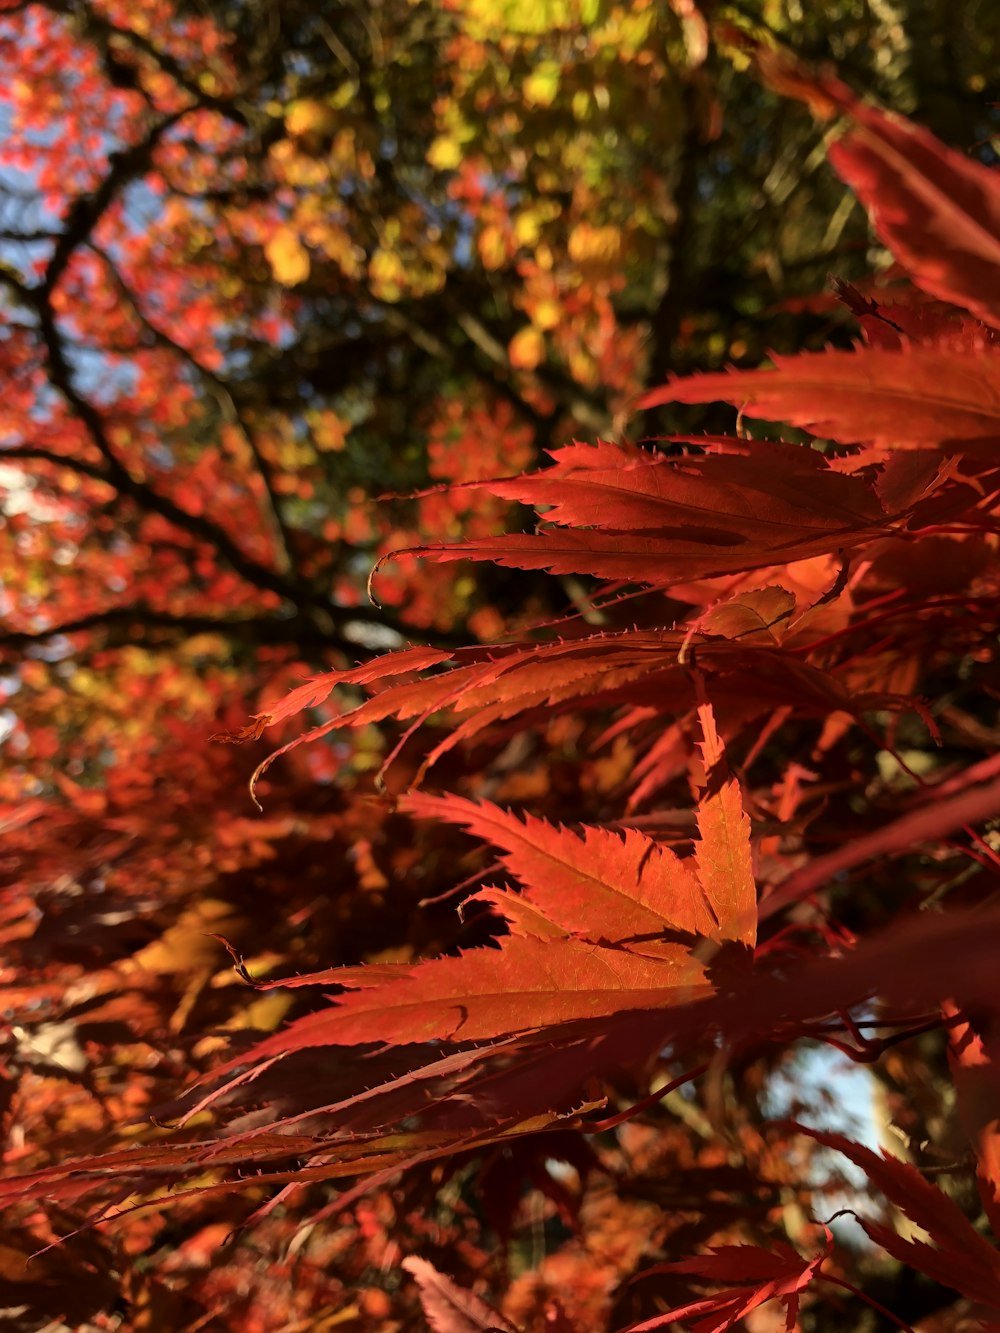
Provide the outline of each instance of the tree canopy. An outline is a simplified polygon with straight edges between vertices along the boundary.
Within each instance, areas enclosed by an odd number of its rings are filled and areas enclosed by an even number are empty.
[[[0,154],[0,778],[4,1180],[2,1315],[14,1329],[506,1330],[964,1328],[1000,1321],[996,1042],[996,542],[1000,200],[996,162],[1000,25],[975,0],[837,0],[825,5],[590,0],[9,2],[0,4],[4,136]],[[873,1072],[847,1127],[830,1052]],[[824,1226],[842,1206],[861,1214],[864,1233]],[[865,1177],[889,1206],[858,1199]]]

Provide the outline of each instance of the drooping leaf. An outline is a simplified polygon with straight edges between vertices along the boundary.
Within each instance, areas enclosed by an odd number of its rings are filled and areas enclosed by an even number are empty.
[[[704,761],[706,785],[697,807],[700,840],[696,842],[694,855],[698,878],[725,935],[752,948],[756,940],[757,902],[750,843],[750,821],[744,810],[738,783],[728,773],[723,746],[717,730],[711,704],[703,703],[697,708],[703,736],[701,747]]]
[[[674,536],[711,545],[732,546],[740,543],[774,547],[800,542],[808,535],[865,526],[882,517],[866,482],[831,471],[815,451],[735,440],[726,441],[726,452],[673,457],[605,443],[588,450],[579,444],[553,452],[554,466],[524,476],[485,484],[494,494],[545,508],[544,521],[572,527],[644,532],[664,538]]]
[[[546,507],[544,522],[555,525],[536,535],[514,534],[455,543],[429,543],[403,553],[436,560],[485,559],[506,566],[634,581],[656,586],[754,569],[838,550],[871,538],[885,522],[885,515],[869,485],[860,478],[847,477],[828,467],[820,456],[810,450],[734,440],[727,442],[726,451],[681,458],[646,455],[604,444],[589,453],[579,444],[556,453],[554,468],[486,485],[500,496]],[[696,380],[685,380],[679,392],[689,392]],[[655,393],[643,401],[650,406],[657,400]]]
[[[993,325],[1000,328],[1000,182],[995,171],[942,144],[928,130],[897,115],[859,101],[843,83],[830,74],[817,75],[773,52],[762,50],[759,55],[765,76],[781,90],[808,102],[821,115],[839,113],[848,119],[847,133],[829,148],[829,157],[836,170],[868,208],[876,231],[917,285],[936,296],[964,307]]]
[[[270,705],[266,711],[254,716],[254,725],[238,733],[221,733],[211,739],[218,741],[241,742],[248,739],[256,739],[264,728],[326,702],[336,685],[376,684],[386,679],[416,673],[450,660],[450,654],[439,650],[424,648],[407,648],[347,670],[328,672],[313,678]]]
[[[483,948],[420,963],[339,968],[294,979],[291,985],[344,986],[348,991],[328,1007],[306,1016],[254,1048],[252,1058],[262,1060],[317,1046],[380,1043],[404,1044],[440,1040],[477,1041],[632,1009],[668,1007],[708,991],[704,967],[685,945],[675,944],[654,958],[572,939],[559,940],[556,945],[539,938],[504,939],[501,948]]]
[[[952,1022],[949,1031],[949,1062],[953,1075],[959,1117],[975,1157],[977,1182],[984,1209],[995,1236],[1000,1237],[1000,1099],[1000,1070],[997,1059],[996,1022],[992,1016],[985,1016],[976,1026],[966,1020],[952,1001],[946,1001],[942,1009]]]
[[[504,644],[435,655],[435,664],[450,665],[450,669],[415,680],[411,678],[411,649],[384,656],[365,668],[366,680],[379,691],[363,704],[297,736],[269,756],[252,775],[251,791],[276,758],[342,728],[353,728],[393,718],[413,724],[412,730],[437,713],[451,713],[455,724],[430,753],[426,766],[465,740],[508,718],[519,717],[526,726],[535,710],[571,705],[595,708],[623,703],[642,704],[667,697],[693,703],[690,679],[680,660],[681,651],[696,645],[700,664],[726,673],[715,690],[716,697],[731,690],[744,696],[751,680],[756,692],[822,714],[887,704],[887,699],[853,698],[836,677],[795,657],[720,639],[705,639],[667,630],[628,630],[534,644]],[[331,672],[305,687],[298,708],[340,684],[360,680],[358,672]],[[281,716],[290,715],[297,708],[285,704]],[[272,724],[259,719],[258,728]]]
[[[775,643],[795,611],[796,601],[794,594],[783,588],[773,585],[738,593],[717,603],[695,622],[698,632],[733,640]]]
[[[806,428],[814,434],[846,443],[865,443],[893,448],[943,447],[951,451],[988,448],[1000,437],[1000,349],[984,346],[976,352],[931,346],[906,345],[895,350],[874,347],[852,352],[833,350],[774,357],[775,369],[713,373],[674,380],[644,396],[640,405],[645,409],[672,402],[693,403],[728,402],[750,416]]]
[[[403,800],[403,809],[464,824],[499,847],[506,867],[525,883],[525,897],[494,889],[488,900],[511,918],[515,932],[492,946],[412,965],[385,964],[335,969],[263,984],[262,988],[336,985],[347,990],[326,1007],[299,1019],[216,1072],[221,1076],[243,1064],[253,1070],[301,1051],[326,1046],[417,1044],[432,1041],[490,1041],[513,1034],[538,1032],[639,1010],[653,1011],[689,1003],[712,992],[707,964],[717,951],[702,948],[706,940],[752,946],[756,937],[756,897],[750,859],[749,828],[737,784],[728,776],[711,706],[700,706],[706,786],[699,810],[700,839],[690,865],[640,832],[585,828],[581,834],[528,817],[522,820],[490,804],[413,793]],[[724,955],[730,984],[741,974],[746,959],[732,960]],[[233,1087],[247,1079],[245,1072],[224,1086]]]
[[[830,1238],[827,1232],[827,1249],[809,1262],[783,1243],[776,1253],[751,1245],[729,1245],[715,1247],[708,1253],[687,1259],[654,1265],[643,1276],[665,1273],[683,1273],[714,1282],[731,1284],[712,1296],[702,1298],[629,1327],[626,1333],[652,1333],[679,1320],[700,1316],[698,1323],[691,1328],[699,1333],[720,1333],[733,1328],[750,1313],[771,1300],[779,1300],[785,1306],[787,1331],[796,1328],[800,1292],[813,1281],[829,1254]]]
[[[501,849],[502,862],[525,886],[524,898],[557,926],[595,942],[609,940],[642,953],[658,954],[664,930],[710,937],[730,920],[722,905],[710,903],[690,866],[665,846],[630,828],[620,832],[586,826],[578,833],[526,815],[520,819],[486,802],[478,804],[453,796],[431,796],[413,792],[401,800],[401,808],[422,817],[435,817],[459,823]]]
[[[880,1154],[836,1134],[810,1129],[802,1131],[818,1142],[843,1154],[856,1164],[899,1210],[929,1236],[932,1243],[901,1236],[889,1227],[861,1216],[861,1224],[872,1238],[896,1258],[969,1297],[1000,1312],[1000,1252],[973,1227],[955,1203],[911,1165],[884,1151]]]
[[[436,1270],[429,1262],[416,1256],[411,1256],[403,1260],[402,1267],[414,1277],[420,1289],[421,1302],[427,1321],[434,1333],[519,1333],[514,1325],[472,1292],[459,1287],[450,1279]]]
[[[849,843],[831,853],[813,858],[808,865],[793,873],[764,897],[761,906],[762,914],[770,915],[827,883],[844,871],[880,856],[892,856],[904,853],[923,840],[943,836],[970,824],[992,818],[1000,808],[1000,778],[981,783],[971,783],[964,789],[948,792],[870,833],[857,836]]]

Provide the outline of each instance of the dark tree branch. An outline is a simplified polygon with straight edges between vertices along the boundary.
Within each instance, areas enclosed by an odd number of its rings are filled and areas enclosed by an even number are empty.
[[[0,461],[5,463],[11,461],[43,461],[59,467],[64,467],[79,474],[108,485],[114,486],[104,470],[99,465],[71,456],[58,454],[41,446],[27,445],[20,445],[0,450]]]
[[[427,636],[382,609],[363,604],[353,607],[339,607],[318,597],[296,601],[293,589],[283,593],[286,604],[297,605],[299,614],[233,618],[173,614],[152,610],[141,602],[132,607],[116,608],[38,631],[0,631],[0,647],[48,641],[57,636],[113,625],[123,628],[141,623],[192,633],[213,631],[263,644],[293,644],[305,649],[322,647],[335,648],[349,655],[385,650],[386,644],[369,645],[363,627],[398,635],[400,643],[424,641],[431,636],[434,642],[445,647],[466,646],[469,636],[459,630]],[[26,445],[0,450],[0,461],[40,461],[72,471],[109,486],[118,498],[135,498],[117,484],[101,466],[75,457],[57,454],[41,446]],[[191,536],[190,525],[176,524]],[[178,547],[178,556],[185,556],[186,548]],[[260,588],[258,581],[251,577],[247,581]],[[196,523],[202,520],[186,515]],[[158,550],[169,545],[160,542]],[[126,633],[120,641],[129,641]]]
[[[215,617],[207,615],[169,613],[140,602],[129,606],[108,608],[43,628],[29,630],[0,627],[0,650],[22,651],[26,648],[47,644],[58,638],[82,633],[105,632],[105,647],[137,642],[159,631],[182,637],[212,632],[231,639],[247,641],[254,646],[286,644],[301,647],[335,649],[351,657],[383,649],[367,648],[362,633],[351,636],[332,626],[325,628],[314,621],[304,621],[298,617]],[[359,627],[372,620],[363,609],[357,617],[345,616],[345,624],[355,620]]]
[[[0,240],[8,242],[19,242],[32,243],[57,241],[63,233],[50,230],[20,231],[13,229],[1,229],[0,234]]]
[[[127,186],[146,173],[151,165],[153,152],[167,130],[180,121],[187,112],[179,111],[155,121],[144,138],[132,146],[111,154],[109,158],[109,170],[92,194],[78,196],[69,210],[64,229],[57,240],[39,292],[44,297],[51,295],[75,252],[88,240],[101,219]]]
[[[294,534],[286,521],[270,465],[262,453],[255,433],[241,413],[228,384],[213,371],[202,365],[190,351],[158,327],[144,312],[138,299],[128,286],[111,259],[100,247],[90,241],[90,247],[105,265],[112,280],[138,321],[158,346],[175,354],[187,364],[212,391],[225,418],[239,429],[246,442],[264,486],[271,523],[283,566],[282,573],[292,575],[300,582],[295,559]]]
[[[42,0],[49,10],[76,20],[82,36],[89,40],[101,57],[110,82],[120,86],[139,86],[131,68],[117,56],[110,44],[113,40],[151,61],[189,97],[194,105],[214,110],[244,128],[251,124],[249,109],[238,96],[230,98],[216,96],[206,91],[175,57],[155,44],[148,36],[130,28],[118,27],[99,14],[90,3],[74,3],[70,0]],[[16,12],[5,8],[4,13]]]
[[[44,290],[34,294],[40,330],[47,351],[51,382],[83,425],[105,462],[103,479],[146,511],[157,514],[197,539],[211,546],[242,577],[254,586],[275,592],[284,599],[296,601],[298,591],[278,572],[254,559],[239,546],[219,524],[203,515],[195,515],[132,474],[113,450],[100,411],[76,388],[52,307]]]
[[[130,167],[124,168],[120,157],[98,190],[90,196],[87,210],[78,214],[75,226],[72,219],[59,241],[40,285],[29,289],[16,274],[0,266],[0,284],[7,286],[21,303],[33,310],[47,357],[50,381],[83,426],[104,461],[104,468],[82,467],[78,461],[51,454],[47,459],[107,483],[147,512],[154,513],[216,550],[232,569],[253,586],[270,591],[295,604],[303,600],[302,591],[280,573],[254,559],[239,546],[220,525],[205,516],[192,514],[133,474],[118,457],[111,444],[101,412],[77,389],[66,353],[66,341],[59,328],[52,303],[53,273],[63,272],[76,248],[89,242],[91,230],[116,195],[147,160],[153,144],[175,117],[162,121],[143,142],[141,155],[129,157]],[[41,458],[45,455],[28,447],[4,452],[5,457]],[[324,599],[308,598],[328,613],[333,609]]]
[[[687,86],[684,95],[685,128],[680,142],[677,183],[673,195],[676,220],[669,238],[670,250],[663,292],[650,320],[652,343],[649,360],[650,382],[659,383],[665,380],[672,366],[673,350],[684,314],[690,309],[695,286],[702,276],[690,262],[690,253],[697,228],[697,197],[700,135],[697,124],[693,90]]]

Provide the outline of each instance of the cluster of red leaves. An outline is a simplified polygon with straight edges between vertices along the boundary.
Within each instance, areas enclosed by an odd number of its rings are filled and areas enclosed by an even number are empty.
[[[963,1014],[977,1080],[971,1140],[987,1211],[996,1213],[996,1079],[988,1035],[996,1023],[995,951],[999,921],[985,894],[958,911],[914,917],[847,949],[836,939],[792,965],[771,931],[750,967],[757,928],[750,831],[738,783],[727,773],[716,713],[731,747],[756,731],[778,747],[782,730],[802,717],[824,719],[814,761],[848,728],[916,709],[933,733],[938,723],[921,699],[936,696],[942,671],[965,659],[987,664],[997,596],[996,331],[1000,323],[1000,188],[990,173],[943,149],[925,133],[856,102],[834,79],[807,83],[799,72],[775,66],[772,75],[850,121],[831,158],[871,210],[877,231],[931,302],[907,293],[891,304],[844,290],[865,331],[867,346],[782,359],[773,370],[677,380],[642,403],[729,401],[745,414],[808,429],[822,447],[727,437],[680,439],[665,453],[612,444],[567,446],[543,472],[485,484],[492,493],[542,509],[541,531],[418,548],[425,560],[474,559],[605,580],[590,602],[608,628],[449,654],[400,653],[366,669],[323,676],[258,721],[266,725],[344,683],[371,685],[373,698],[302,739],[391,717],[409,723],[405,739],[446,710],[456,722],[425,754],[421,774],[453,747],[496,727],[530,727],[552,711],[617,710],[613,738],[627,737],[635,755],[633,811],[686,769],[696,793],[694,844],[684,857],[637,829],[567,828],[452,796],[407,795],[400,804],[411,814],[457,822],[493,845],[521,889],[489,888],[475,896],[507,922],[498,946],[404,967],[327,971],[283,984],[341,986],[345,993],[238,1059],[207,1104],[298,1049],[327,1045],[425,1046],[411,1073],[421,1093],[407,1096],[402,1079],[364,1092],[368,1135],[357,1133],[358,1096],[323,1111],[353,1116],[347,1136],[325,1122],[322,1174],[339,1175],[356,1152],[381,1169],[569,1121],[594,1128],[593,1078],[668,1048],[693,1066],[713,1044],[732,1054],[758,1041],[807,1035],[875,995],[914,1026],[928,1009]],[[786,833],[817,774],[789,766],[775,788],[778,827],[759,843],[760,919],[770,922],[845,871],[965,832],[989,879],[996,874],[993,847],[972,829],[1000,806],[996,762],[946,770],[911,798],[911,808],[819,858],[803,859]],[[847,1153],[934,1242],[904,1240],[884,1225],[866,1222],[870,1236],[897,1257],[1000,1315],[999,1257],[944,1194],[904,1163],[827,1136],[822,1141]],[[644,1331],[698,1314],[698,1330],[728,1329],[766,1299],[781,1298],[794,1328],[800,1291],[822,1274],[823,1259],[727,1246],[704,1258],[659,1266],[731,1286],[638,1324]],[[428,1317],[439,1330],[484,1327],[491,1316],[418,1263]],[[379,1140],[385,1102],[419,1122],[405,1142]],[[682,628],[658,625],[656,594],[695,604]],[[622,627],[625,588],[644,591],[640,623]]]
[[[843,290],[866,335],[864,346],[785,358],[768,370],[677,379],[641,404],[729,402],[745,416],[779,424],[775,438],[688,436],[643,449],[625,443],[569,444],[542,471],[475,485],[542,511],[539,531],[422,545],[408,553],[433,561],[475,560],[590,579],[577,617],[513,641],[450,651],[414,647],[310,680],[229,739],[254,739],[348,687],[370,696],[286,744],[257,768],[253,787],[272,806],[227,852],[236,871],[282,854],[300,830],[262,778],[274,757],[347,728],[402,723],[384,778],[398,793],[446,770],[453,792],[400,794],[395,809],[349,799],[328,828],[359,861],[390,817],[440,867],[441,847],[406,821],[457,824],[494,849],[495,863],[463,906],[490,937],[442,956],[328,967],[339,951],[320,930],[298,975],[264,981],[227,909],[210,927],[231,946],[243,981],[290,1004],[300,990],[319,997],[285,1027],[206,1060],[201,1083],[174,1110],[178,1129],[78,1159],[74,1123],[53,1133],[50,1162],[30,1161],[0,1185],[0,1199],[48,1205],[49,1227],[82,1202],[121,1216],[176,1181],[176,1211],[254,1191],[262,1231],[313,1186],[347,1182],[311,1209],[312,1225],[346,1213],[385,1237],[407,1200],[388,1192],[403,1168],[441,1184],[475,1159],[504,1229],[502,1173],[527,1174],[579,1236],[503,1297],[503,1314],[443,1273],[432,1233],[410,1241],[439,1260],[406,1259],[435,1333],[534,1327],[581,1333],[609,1325],[647,1331],[690,1319],[698,1333],[721,1333],[776,1300],[791,1331],[805,1305],[852,1286],[826,1242],[808,1259],[787,1244],[766,1193],[783,1183],[792,1131],[741,1124],[744,1175],[725,1157],[647,1173],[675,1216],[630,1253],[615,1252],[614,1231],[640,1235],[642,1195],[579,1206],[549,1167],[613,1171],[616,1158],[656,1154],[632,1118],[695,1077],[721,1088],[727,1068],[810,1037],[865,1061],[930,1028],[949,1029],[957,1094],[985,1214],[997,1226],[1000,1161],[997,1134],[996,848],[981,826],[1000,810],[996,733],[961,705],[962,691],[995,690],[1000,410],[1000,188],[995,177],[904,122],[856,102],[842,85],[770,59],[765,71],[778,86],[847,121],[831,160],[871,211],[878,234],[914,282],[889,299]],[[946,1194],[907,1162],[813,1130],[808,1141],[846,1155],[927,1240],[865,1218],[870,1240],[1000,1324],[1000,1253]],[[184,875],[212,830],[189,831],[183,849],[137,800],[113,816],[124,833],[159,851],[161,874]],[[710,1169],[749,1202],[719,1217],[669,1198],[669,1187],[710,1189]],[[207,962],[201,984],[161,1013],[161,1028],[180,1033],[216,975]],[[635,1271],[666,1282],[644,1312],[615,1290]],[[962,751],[922,771],[910,761],[924,734]],[[27,895],[4,918],[12,940],[37,939]],[[884,892],[885,911],[866,910],[859,935],[849,930],[852,896]],[[79,997],[94,1024],[117,1022],[96,983]],[[704,1244],[729,1235],[700,1256],[644,1265],[664,1248]],[[533,801],[532,772],[550,773],[542,815],[511,811]],[[453,1246],[449,1260],[474,1285],[477,1255]],[[579,1139],[619,1131],[600,1161]],[[309,913],[311,893],[301,885],[293,916]],[[586,791],[571,757],[590,755]],[[857,1014],[877,1003],[875,1037]],[[343,1264],[364,1291],[364,1261]],[[732,1243],[741,1222],[756,1243]],[[115,1259],[82,1261],[107,1274]],[[77,828],[66,847],[90,846]]]

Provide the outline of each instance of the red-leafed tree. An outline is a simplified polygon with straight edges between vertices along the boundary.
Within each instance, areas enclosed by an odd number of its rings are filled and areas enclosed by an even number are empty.
[[[997,621],[1000,592],[1000,179],[988,164],[990,38],[950,46],[952,96],[928,100],[919,26],[847,2],[808,22],[707,4],[261,4],[0,4],[6,132],[0,190],[3,542],[2,968],[2,1314],[14,1329],[435,1329],[435,1333],[1000,1327],[1000,1170]],[[915,120],[862,100],[829,68],[790,55],[780,38],[876,80]]]

